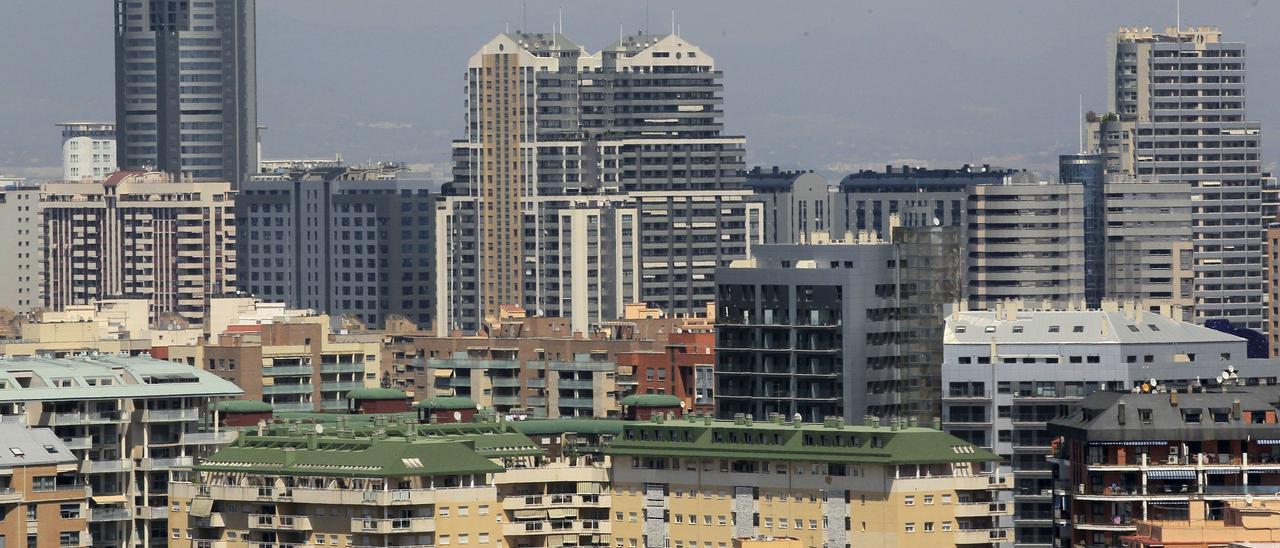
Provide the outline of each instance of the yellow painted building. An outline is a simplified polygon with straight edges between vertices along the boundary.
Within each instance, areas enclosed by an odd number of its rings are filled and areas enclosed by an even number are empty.
[[[999,501],[998,491],[1010,488],[1006,481],[983,471],[983,465],[995,461],[995,455],[939,431],[922,428],[847,426],[834,419],[822,424],[787,424],[780,418],[762,424],[739,418],[734,422],[691,419],[626,424],[607,452],[612,456],[613,544],[620,548],[729,548],[737,538],[791,537],[806,547],[959,545],[980,546],[1012,541],[1012,531],[998,526],[998,516],[1009,515],[1010,508]]]

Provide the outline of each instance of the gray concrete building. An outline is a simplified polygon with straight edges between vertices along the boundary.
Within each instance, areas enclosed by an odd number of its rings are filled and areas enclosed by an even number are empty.
[[[941,335],[943,306],[957,297],[960,243],[955,229],[938,227],[895,230],[899,243],[866,240],[855,242],[826,242],[820,239],[810,244],[770,244],[755,247],[750,258],[716,270],[717,312],[716,415],[723,418],[742,413],[765,418],[776,412],[814,422],[830,415],[860,421],[864,415],[916,417],[927,420],[937,416],[941,394]]]
[[[309,308],[335,316],[352,315],[371,327],[382,327],[389,315],[403,316],[425,330],[432,325],[435,307],[435,184],[414,178],[399,165],[346,166],[336,161],[324,166],[314,162],[248,177],[236,202],[241,267],[239,288],[265,300],[283,302],[294,308]]]
[[[42,306],[41,273],[40,187],[23,179],[0,177],[0,234],[5,235],[0,240],[0,257],[6,258],[12,267],[8,274],[0,278],[0,307],[18,313],[25,313]]]
[[[1273,384],[1280,367],[1246,359],[1246,340],[1169,317],[1167,306],[1162,313],[1152,313],[1139,304],[1106,301],[1102,310],[1024,310],[1015,302],[998,304],[992,311],[954,311],[947,319],[942,367],[944,430],[1001,455],[1015,479],[1014,490],[1016,541],[1019,546],[1051,546],[1054,538],[1054,517],[1052,503],[1053,475],[1047,459],[1052,439],[1046,428],[1047,422],[1065,414],[1068,406],[1095,391],[1129,391],[1154,378],[1161,385],[1186,387],[1200,380],[1207,383],[1231,364],[1241,368],[1242,383]]]
[[[116,128],[114,123],[94,122],[65,122],[57,125],[61,128],[62,148],[62,180],[75,181],[85,179],[100,180],[117,170],[116,143]]]
[[[1079,305],[1085,298],[1084,253],[1084,185],[1009,180],[999,184],[977,185],[969,197],[966,239],[966,298],[971,309],[987,309],[1004,300],[1016,299],[1045,303],[1051,306]]]
[[[1262,253],[1260,123],[1245,119],[1245,44],[1223,41],[1221,31],[1213,27],[1191,27],[1158,32],[1148,28],[1122,28],[1111,36],[1108,62],[1111,76],[1108,113],[1090,118],[1089,145],[1106,156],[1109,171],[1127,173],[1145,181],[1190,183],[1193,191],[1194,276],[1194,316],[1197,323],[1216,318],[1228,319],[1238,326],[1263,330],[1265,313]]]
[[[116,0],[114,12],[116,115],[116,156],[120,170],[161,170],[183,179],[239,182],[257,170],[257,138],[255,32],[255,0],[160,1]]]
[[[453,181],[448,187],[440,233],[447,252],[459,258],[441,280],[441,329],[475,330],[503,306],[516,306],[532,313],[608,314],[618,303],[643,301],[670,314],[698,314],[713,297],[712,269],[746,256],[749,241],[762,238],[760,210],[743,202],[744,138],[723,135],[722,74],[709,54],[677,35],[631,35],[594,54],[563,35],[515,32],[498,35],[471,57],[466,77],[466,136],[453,144]],[[601,256],[612,248],[617,256]]]
[[[1148,308],[1170,306],[1188,313],[1193,303],[1192,234],[1192,186],[1185,182],[1141,182],[1121,179],[1106,182],[1106,297],[1111,300],[1143,302]]]

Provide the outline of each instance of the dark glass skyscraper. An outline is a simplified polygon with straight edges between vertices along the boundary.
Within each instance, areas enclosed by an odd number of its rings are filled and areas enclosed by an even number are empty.
[[[158,169],[188,179],[230,181],[234,185],[257,169],[255,46],[255,0],[115,0],[115,49],[117,160],[120,170]]]
[[[1083,185],[1084,222],[1085,300],[1088,308],[1098,308],[1106,293],[1107,264],[1106,253],[1107,236],[1105,174],[1105,156],[1100,154],[1060,155],[1059,166],[1059,178],[1062,183]]]

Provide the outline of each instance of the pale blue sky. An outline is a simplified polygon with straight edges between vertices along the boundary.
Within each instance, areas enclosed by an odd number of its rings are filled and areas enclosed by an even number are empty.
[[[1105,109],[1106,35],[1118,25],[1163,27],[1174,23],[1175,0],[757,1],[647,2],[652,29],[668,30],[673,6],[683,35],[712,54],[725,72],[728,131],[748,137],[749,162],[836,171],[906,162],[942,167],[973,161],[1053,171],[1057,154],[1075,151],[1077,97],[1083,93],[1086,108]],[[258,0],[259,121],[270,127],[264,137],[265,157],[326,156],[340,151],[348,161],[397,160],[420,164],[447,162],[449,141],[462,132],[462,76],[469,54],[506,26],[521,27],[522,2],[419,0]],[[0,16],[0,172],[39,175],[58,163],[56,121],[113,118],[110,0],[6,0]],[[1248,42],[1248,117],[1263,121],[1265,136],[1280,131],[1280,9],[1280,2],[1268,0],[1184,0],[1183,23],[1221,26],[1228,39]],[[592,50],[616,40],[620,24],[629,32],[645,27],[645,3],[610,0],[528,1],[528,26],[546,32],[562,10],[565,32]],[[1264,164],[1273,169],[1280,156],[1280,138],[1265,137]]]

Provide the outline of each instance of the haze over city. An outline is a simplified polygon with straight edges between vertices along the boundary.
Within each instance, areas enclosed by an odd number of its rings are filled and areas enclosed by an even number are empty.
[[[450,141],[460,135],[461,76],[477,37],[520,28],[524,19],[530,31],[547,32],[561,19],[566,33],[591,50],[617,40],[619,25],[629,34],[645,27],[646,5],[650,30],[669,31],[672,9],[683,33],[712,52],[725,70],[727,132],[748,137],[748,163],[786,166],[840,173],[892,163],[937,166],[982,163],[1054,172],[1057,154],[1076,151],[1078,96],[1086,109],[1106,109],[1105,64],[1107,34],[1123,24],[1161,28],[1176,21],[1176,0],[1037,2],[978,0],[962,2],[895,1],[790,3],[749,0],[729,9],[716,2],[529,1],[519,2],[272,0],[259,4],[258,100],[265,158],[328,156],[339,152],[350,161],[393,160],[445,169]],[[0,21],[0,48],[29,54],[0,56],[0,101],[22,107],[0,109],[0,173],[50,174],[58,163],[50,121],[109,120],[113,117],[110,35],[110,1],[42,2],[9,2]],[[1258,0],[1182,1],[1182,24],[1215,24],[1251,46],[1248,84],[1250,117],[1265,121],[1280,119],[1280,98],[1264,91],[1280,85],[1280,41],[1273,24],[1280,19],[1280,3]],[[1272,172],[1280,155],[1280,140],[1263,139],[1263,165]]]

